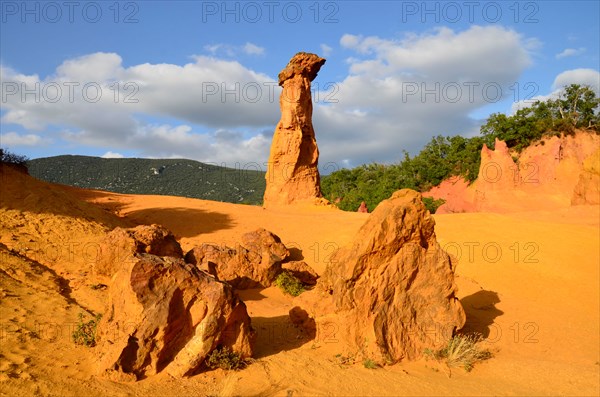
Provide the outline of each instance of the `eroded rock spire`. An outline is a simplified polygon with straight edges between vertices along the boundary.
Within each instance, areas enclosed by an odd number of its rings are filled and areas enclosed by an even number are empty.
[[[320,178],[318,170],[318,160],[319,154],[312,122],[312,109],[311,82],[315,77],[326,60],[314,54],[299,52],[290,60],[288,64],[279,74],[279,85],[283,87],[280,99],[281,118],[274,133],[266,176],[266,188],[264,196],[264,207],[291,204],[297,202],[321,198]]]

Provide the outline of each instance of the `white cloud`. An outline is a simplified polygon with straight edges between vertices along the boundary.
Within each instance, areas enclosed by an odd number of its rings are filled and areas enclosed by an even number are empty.
[[[265,48],[250,42],[246,42],[244,45],[238,46],[229,44],[219,43],[206,45],[202,48],[213,56],[225,56],[230,58],[234,57],[239,54],[243,54],[255,56],[265,55]]]
[[[583,54],[586,50],[586,48],[582,47],[576,49],[574,48],[568,48],[557,54],[555,55],[556,59],[559,59],[568,57],[577,56]]]
[[[19,134],[15,132],[10,132],[0,135],[0,141],[3,147],[22,146],[40,146],[49,144],[51,141],[40,136],[35,134]]]
[[[514,31],[497,26],[475,26],[459,32],[444,27],[421,35],[408,35],[401,39],[395,40],[372,36],[368,37],[346,34],[340,40],[340,45],[351,53],[348,59],[349,75],[335,86],[336,93],[330,97],[338,102],[316,105],[314,114],[316,134],[324,161],[334,161],[344,165],[343,160],[351,159],[354,165],[366,162],[396,161],[402,158],[402,150],[417,151],[433,136],[440,134],[469,134],[479,129],[479,122],[468,117],[475,110],[510,96],[510,86],[519,80],[520,75],[531,63],[530,50],[536,42],[520,35]]]
[[[218,160],[218,154],[231,159],[230,153],[242,153],[240,161],[262,161],[268,154],[268,147],[261,147],[252,137],[240,138],[239,142],[216,143],[215,129],[239,129],[250,133],[273,128],[278,118],[278,99],[280,88],[269,76],[246,68],[238,62],[203,56],[195,56],[192,62],[184,65],[166,64],[140,64],[125,68],[119,55],[110,53],[98,53],[64,61],[55,74],[42,78],[36,75],[23,75],[2,66],[3,86],[8,83],[11,89],[4,93],[2,123],[15,123],[31,131],[63,130],[57,137],[74,143],[114,150],[134,149],[142,155],[170,157],[174,152],[190,158],[207,161]],[[146,116],[154,118],[166,117],[177,120],[173,125],[148,125],[144,120]],[[25,140],[21,136],[20,141],[34,142],[33,134]],[[25,89],[33,90],[33,94],[22,95]],[[17,136],[9,135],[8,139],[17,140]],[[238,146],[248,149],[245,155]],[[228,144],[233,150],[226,150]]]
[[[265,48],[261,47],[249,42],[248,42],[243,46],[243,50],[246,54],[251,55],[264,55],[265,51]]]
[[[63,132],[56,136],[71,143],[96,147],[115,153],[125,151],[148,157],[181,157],[227,164],[255,162],[262,165],[268,158],[270,138],[264,131],[272,132],[279,117],[279,87],[275,79],[246,67],[237,61],[220,59],[215,56],[196,56],[186,65],[147,63],[124,67],[118,54],[97,53],[65,61],[52,76],[23,75],[6,68],[2,69],[3,81],[28,84],[40,83],[42,87],[55,83],[77,82],[71,103],[66,89],[58,102],[25,100],[17,93],[4,100],[2,123],[15,123],[31,130],[59,129]],[[509,88],[531,62],[529,52],[532,41],[511,30],[495,26],[475,26],[463,31],[455,31],[445,28],[421,35],[408,35],[400,40],[344,34],[339,43],[350,55],[347,60],[349,74],[342,81],[326,82],[317,79],[319,95],[314,106],[314,124],[320,148],[322,165],[332,162],[346,166],[375,161],[395,161],[401,158],[403,150],[416,151],[435,134],[469,134],[478,128],[478,122],[468,117],[473,111],[512,94]],[[83,86],[91,81],[96,83],[103,95],[96,102],[84,99]],[[216,44],[206,50],[217,54],[227,50],[227,46]],[[502,91],[498,98],[493,98],[495,89]],[[94,93],[90,88],[88,97]]]
[[[120,153],[109,151],[107,152],[100,157],[105,158],[112,159],[115,158],[124,158],[125,156]]]
[[[327,57],[332,53],[333,50],[334,49],[326,44],[321,44],[320,47],[322,52],[322,56]]]
[[[588,85],[594,89],[598,96],[600,94],[600,74],[597,70],[580,68],[578,69],[568,70],[561,73],[554,80],[552,87],[554,89],[560,89],[568,85],[573,84]]]
[[[530,106],[537,101],[545,101],[558,98],[561,91],[564,87],[573,84],[586,85],[591,87],[595,92],[597,96],[600,96],[600,74],[598,71],[591,69],[575,69],[562,72],[556,77],[551,87],[552,91],[545,95],[539,95],[527,100],[525,100],[513,103],[511,109],[512,115],[518,110]]]

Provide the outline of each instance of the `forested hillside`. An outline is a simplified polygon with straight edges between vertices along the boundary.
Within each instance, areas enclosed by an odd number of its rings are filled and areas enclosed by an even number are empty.
[[[143,159],[135,158],[109,159],[94,157],[68,155],[28,160],[27,166],[31,175],[45,181],[91,189],[97,189],[121,193],[169,195],[245,204],[261,204],[265,186],[264,172],[252,170],[226,168],[190,160],[176,159]]]

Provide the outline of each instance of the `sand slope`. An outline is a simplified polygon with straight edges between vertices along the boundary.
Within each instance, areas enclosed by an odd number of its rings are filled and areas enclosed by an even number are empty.
[[[348,213],[327,208],[276,210],[174,197],[121,195],[53,186],[11,173],[3,175],[0,209],[0,338],[0,395],[250,395],[254,396],[351,395],[598,395],[600,379],[599,314],[600,213],[598,206],[580,206],[556,211],[509,214],[453,214],[436,216],[438,241],[458,260],[459,295],[467,313],[467,329],[484,333],[496,357],[475,367],[471,373],[453,369],[451,377],[436,363],[423,361],[374,370],[365,369],[361,364],[341,365],[335,355],[351,355],[336,342],[335,324],[311,340],[290,325],[287,315],[294,302],[275,288],[242,292],[258,335],[255,362],[242,372],[209,371],[185,380],[174,380],[163,374],[136,383],[120,384],[94,376],[94,349],[73,345],[69,336],[79,313],[102,312],[106,291],[91,288],[97,281],[91,271],[94,244],[108,230],[117,225],[161,223],[172,230],[186,250],[200,242],[235,244],[241,234],[261,226],[279,235],[297,260],[302,258],[321,272],[335,248],[348,243],[369,214]],[[58,245],[62,248],[61,255],[52,254]]]

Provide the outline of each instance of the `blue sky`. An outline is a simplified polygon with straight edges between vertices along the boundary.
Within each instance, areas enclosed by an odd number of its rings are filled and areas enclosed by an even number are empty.
[[[279,116],[277,74],[297,51],[314,52],[328,59],[314,83],[314,125],[321,154],[321,166],[330,169],[372,162],[393,162],[401,159],[403,150],[415,153],[436,134],[473,136],[491,112],[511,112],[528,100],[553,95],[563,85],[573,83],[591,84],[598,92],[600,10],[598,1],[470,1],[460,2],[386,1],[271,1],[242,2],[202,1],[108,1],[40,2],[2,1],[0,52],[2,90],[0,145],[33,158],[62,154],[80,154],[113,157],[182,157],[234,167],[267,162],[271,137]]]

